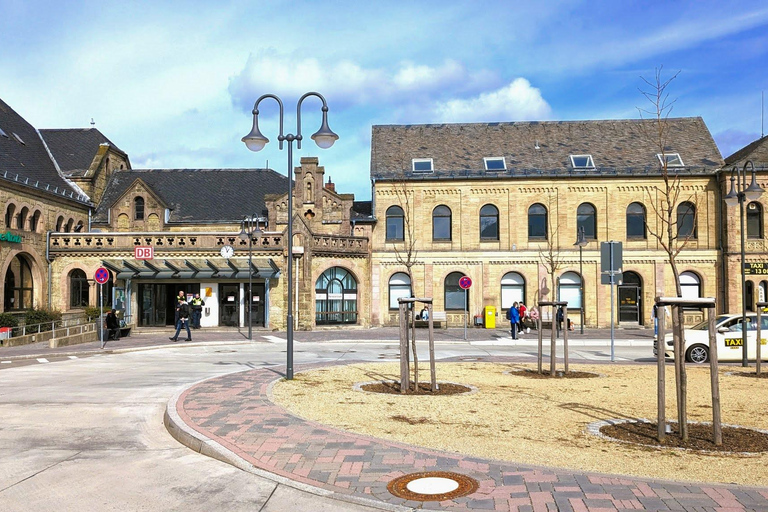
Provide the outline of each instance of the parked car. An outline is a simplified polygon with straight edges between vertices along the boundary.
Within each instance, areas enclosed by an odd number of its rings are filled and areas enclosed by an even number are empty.
[[[742,314],[724,314],[716,317],[715,321],[718,361],[742,361]],[[685,361],[702,364],[709,361],[709,340],[708,323],[706,320],[684,330],[685,343]],[[747,351],[748,359],[754,361],[756,356],[757,313],[748,313],[746,318],[747,322]],[[768,312],[761,315],[761,360],[768,360]],[[665,335],[665,357],[670,358],[674,357],[673,337],[670,329]],[[657,355],[657,342],[654,340],[654,355]]]

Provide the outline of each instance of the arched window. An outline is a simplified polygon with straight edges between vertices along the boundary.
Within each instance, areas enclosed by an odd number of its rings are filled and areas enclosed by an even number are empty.
[[[74,219],[71,218],[67,221],[64,231],[68,233],[72,231],[74,223]]]
[[[499,240],[499,213],[497,208],[493,205],[487,204],[480,209],[480,236],[481,240]]]
[[[746,229],[748,238],[757,239],[763,239],[763,212],[761,204],[756,202],[751,202],[747,205],[746,212]]]
[[[134,197],[134,220],[144,220],[144,198],[140,196]]]
[[[637,202],[633,202],[627,207],[626,214],[626,235],[628,239],[632,238],[639,239],[646,239],[646,211],[643,205]]]
[[[684,237],[697,238],[696,221],[696,209],[694,204],[690,202],[682,202],[677,209],[677,221],[678,237]]]
[[[89,305],[89,287],[87,277],[84,271],[80,269],[74,269],[69,274],[70,300],[70,308],[81,308]]]
[[[57,219],[56,223],[56,227],[55,231],[58,232],[62,232],[64,228],[64,220],[63,216],[59,216]]]
[[[411,281],[407,273],[400,272],[392,275],[389,280],[389,310],[396,310],[399,308],[398,299],[412,296],[411,285]]]
[[[332,267],[324,272],[318,279],[315,286],[316,325],[340,324],[357,324],[357,282],[351,273],[340,267]]]
[[[766,302],[766,297],[768,297],[768,281],[762,281],[759,283],[758,294],[758,298],[759,302]]]
[[[386,212],[386,241],[404,241],[404,213],[402,208],[398,206],[390,206]]]
[[[469,308],[468,299],[468,294],[459,285],[459,279],[465,275],[460,272],[453,272],[446,277],[444,283],[444,304],[446,310],[459,310],[464,311],[465,307],[465,296],[467,302],[466,307]]]
[[[4,290],[4,311],[29,309],[33,307],[33,294],[34,286],[32,274],[29,263],[25,257],[21,255],[17,255],[11,262],[5,275]]]
[[[577,272],[566,272],[559,278],[558,299],[560,301],[568,301],[568,309],[580,309],[582,301],[581,294],[581,278]]]
[[[592,204],[587,203],[583,203],[577,207],[577,234],[579,228],[583,228],[584,238],[588,240],[595,240],[596,238],[597,227],[596,210]]]
[[[13,225],[12,227],[15,211],[15,206],[14,204],[10,204],[7,208],[5,214],[5,227],[8,228],[13,228]]]
[[[525,280],[521,274],[514,272],[509,272],[502,277],[501,284],[501,309],[506,312],[515,302],[524,302],[525,294]]]
[[[40,222],[41,212],[40,210],[36,210],[31,218],[30,229],[33,232],[37,232]]]
[[[444,205],[440,205],[435,208],[432,213],[433,227],[433,240],[442,241],[451,240],[451,209]]]
[[[29,210],[27,207],[23,207],[20,212],[17,219],[17,228],[20,230],[24,230]]]
[[[548,235],[548,230],[547,209],[542,205],[537,203],[530,206],[528,210],[528,239],[546,239]]]
[[[701,298],[701,281],[698,275],[693,272],[687,271],[680,274],[680,282],[682,294],[682,298],[688,299],[689,298]]]

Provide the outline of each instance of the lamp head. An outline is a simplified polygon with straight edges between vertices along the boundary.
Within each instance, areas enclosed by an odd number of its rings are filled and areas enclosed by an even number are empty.
[[[729,192],[724,198],[726,205],[730,207],[738,205],[739,200],[738,195],[735,189],[735,178],[732,173],[730,180],[731,180],[731,187]]]
[[[311,136],[311,139],[314,140],[318,147],[322,149],[327,149],[331,147],[339,137],[339,136],[330,129],[327,120],[327,107],[323,107],[323,114],[321,127],[316,133]]]
[[[258,110],[253,110],[253,126],[251,131],[241,139],[251,151],[257,152],[264,148],[269,141],[270,140],[260,132],[258,125]]]
[[[748,188],[744,192],[747,199],[751,201],[755,201],[762,195],[763,191],[761,187],[756,183],[756,174],[755,170],[754,165],[751,161],[747,161],[744,165],[744,172],[746,177],[747,165],[751,166],[752,177],[751,178],[751,182]]]

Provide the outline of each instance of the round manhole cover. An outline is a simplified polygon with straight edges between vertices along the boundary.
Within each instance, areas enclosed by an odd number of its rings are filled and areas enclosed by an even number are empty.
[[[449,472],[424,472],[405,475],[391,481],[387,486],[390,493],[400,498],[417,501],[442,501],[464,496],[474,493],[478,487],[478,482],[470,477],[461,474]]]

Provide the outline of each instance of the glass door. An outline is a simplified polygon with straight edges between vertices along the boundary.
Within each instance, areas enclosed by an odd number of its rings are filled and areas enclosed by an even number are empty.
[[[253,283],[253,293],[247,292],[247,284],[246,287],[246,296],[251,298],[250,314],[252,315],[252,325],[263,327],[265,324],[265,284]],[[246,313],[245,322],[248,323],[248,313]]]
[[[167,310],[168,306],[166,284],[139,284],[139,326],[165,326],[167,318]],[[170,319],[172,323],[173,315],[170,315]]]
[[[219,316],[219,325],[236,327],[239,326],[239,284],[219,284]]]

